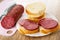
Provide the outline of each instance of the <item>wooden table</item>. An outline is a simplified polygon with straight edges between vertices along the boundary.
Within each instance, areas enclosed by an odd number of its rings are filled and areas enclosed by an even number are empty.
[[[38,38],[32,37],[28,37],[23,35],[19,35],[21,34],[17,31],[14,35],[10,37],[2,36],[0,34],[0,40],[60,40],[60,31],[47,36],[41,37],[36,37]],[[60,4],[59,6],[56,14],[54,14],[58,19],[60,23]],[[0,0],[0,1],[1,1],[2,0]]]

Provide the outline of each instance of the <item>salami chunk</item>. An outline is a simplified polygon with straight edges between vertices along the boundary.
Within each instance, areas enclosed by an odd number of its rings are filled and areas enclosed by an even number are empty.
[[[8,12],[4,18],[2,19],[1,23],[2,27],[7,28],[5,29],[9,29],[15,26],[17,22],[22,15],[22,14],[24,11],[24,7],[21,5],[14,5]]]

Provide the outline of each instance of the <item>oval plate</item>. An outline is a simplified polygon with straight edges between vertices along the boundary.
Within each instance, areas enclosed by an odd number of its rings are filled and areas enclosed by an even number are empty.
[[[55,12],[55,10],[52,12],[52,9],[54,8],[50,9],[48,8],[51,8],[52,3],[51,5],[50,2],[51,1],[45,0],[33,0],[35,1],[29,0],[16,0],[17,5],[18,4],[22,4],[25,8],[28,4],[35,2],[43,2],[47,7],[46,14],[46,18],[51,18],[57,21],[59,20],[51,13],[56,13]],[[27,36],[36,37],[43,36],[51,34],[52,33],[46,34],[42,34],[38,32],[39,33],[29,34],[24,34]],[[20,19],[20,20],[23,19],[28,19],[26,12],[25,11],[23,15]],[[20,25],[18,23],[18,21],[16,26],[18,30],[20,27]],[[57,2],[55,2],[54,1],[53,7],[55,8],[56,8],[56,5],[54,5],[55,4],[57,4]],[[51,12],[49,11],[51,10]],[[49,2],[49,3],[48,4],[48,2]]]
[[[30,34],[24,34],[27,36],[35,37],[44,36],[52,33],[45,34],[41,34],[39,31],[38,33]],[[51,18],[57,21],[58,23],[58,20],[54,15],[47,13],[46,14],[46,18]],[[22,14],[24,15],[18,20],[27,19],[28,19],[28,17],[26,13]],[[19,21],[18,21],[16,25],[17,29],[19,29],[20,28]]]

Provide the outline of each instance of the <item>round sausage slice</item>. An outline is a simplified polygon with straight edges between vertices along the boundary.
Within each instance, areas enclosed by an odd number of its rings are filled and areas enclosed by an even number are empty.
[[[1,23],[4,28],[8,29],[14,27],[15,23],[15,19],[14,18],[9,16],[5,16],[2,21]]]
[[[40,24],[43,28],[50,29],[57,27],[58,23],[58,22],[50,18],[44,18],[40,20],[39,21],[39,26]]]
[[[15,26],[17,22],[22,15],[22,14],[24,11],[24,7],[21,5],[14,5],[8,12],[4,18],[2,19],[1,23],[2,27],[6,28],[4,29],[9,29]]]
[[[21,20],[19,23],[21,26],[28,30],[34,30],[38,29],[38,24],[32,21],[33,20],[23,19],[25,20]]]

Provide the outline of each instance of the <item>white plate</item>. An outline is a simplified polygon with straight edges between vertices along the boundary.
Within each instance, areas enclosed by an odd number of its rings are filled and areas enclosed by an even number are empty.
[[[56,8],[58,5],[58,1],[56,0],[16,0],[16,3],[19,4],[23,5],[24,7],[25,8],[27,4],[29,4],[35,2],[43,2],[46,6],[46,18],[51,18],[57,21],[59,20],[52,14],[56,13],[56,10],[54,10],[58,8]],[[24,34],[27,36],[35,37],[49,35],[47,34],[42,34],[38,32],[39,33],[31,34]],[[20,20],[23,19],[27,19],[28,18],[26,13],[25,11],[23,15],[20,19]],[[18,30],[20,28],[20,26],[17,22],[16,28],[17,27]],[[50,34],[50,33],[49,32],[49,34]]]
[[[24,34],[27,36],[35,37],[44,36],[49,34],[51,33],[45,34],[44,34],[37,32],[39,33],[29,34]],[[19,21],[23,19],[28,19],[28,17],[26,13],[27,12],[25,12],[16,25],[17,29],[19,29],[20,28]],[[46,18],[51,18],[57,21],[58,23],[58,20],[54,15],[47,13],[46,14]]]

